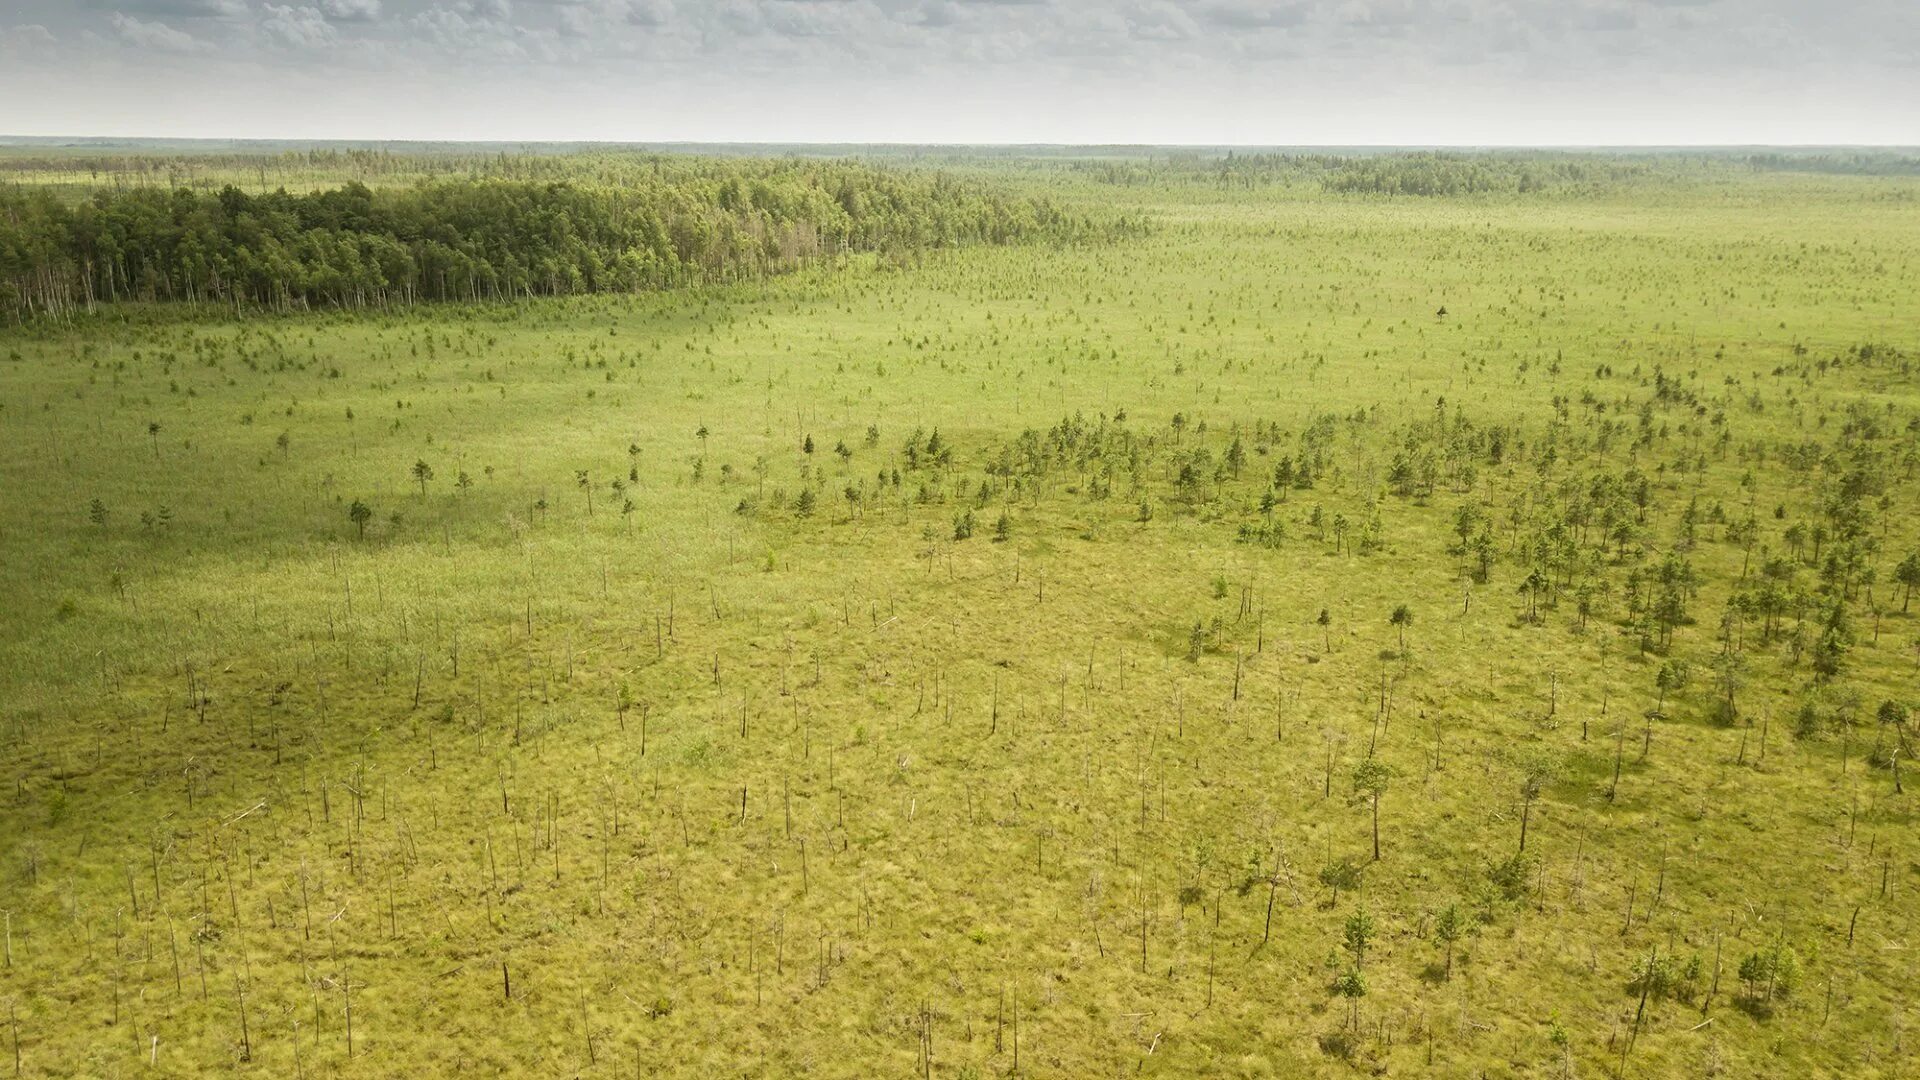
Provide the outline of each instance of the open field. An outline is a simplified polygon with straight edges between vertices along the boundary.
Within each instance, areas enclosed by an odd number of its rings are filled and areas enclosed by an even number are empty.
[[[1920,893],[1910,709],[1920,708],[1920,484],[1920,179],[1703,170],[1559,192],[1389,199],[1326,192],[1317,181],[1213,185],[1151,167],[1111,185],[1091,170],[985,163],[970,171],[1085,212],[1151,220],[1144,232],[819,260],[783,276],[658,292],[282,313],[138,303],[0,326],[0,907],[7,919],[0,1057],[24,1075],[1307,1075],[1912,1076]]]

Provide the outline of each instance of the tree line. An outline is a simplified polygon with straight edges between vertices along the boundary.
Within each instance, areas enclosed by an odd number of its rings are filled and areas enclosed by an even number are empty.
[[[1896,151],[1812,152],[1774,152],[1751,154],[1743,160],[1757,172],[1793,172],[1839,175],[1878,176],[1920,176],[1920,155]]]
[[[1903,151],[1773,151],[1758,153],[1723,151],[1413,151],[1345,152],[1198,150],[1152,152],[1117,149],[1102,156],[1064,162],[1058,169],[1102,185],[1129,187],[1168,185],[1210,186],[1225,190],[1290,187],[1346,196],[1431,197],[1553,195],[1592,195],[1638,184],[1687,180],[1722,180],[1754,173],[1796,172],[1814,174],[1893,177],[1920,174],[1920,157]]]
[[[1672,176],[1710,166],[1707,156],[1621,156],[1572,152],[1460,152],[1422,151],[1379,153],[1254,152],[1229,151],[1222,154],[1201,152],[1173,153],[1158,159],[1115,158],[1070,163],[1069,171],[1108,185],[1135,186],[1169,183],[1203,184],[1224,189],[1247,189],[1272,185],[1315,187],[1329,194],[1445,197],[1488,194],[1591,193],[1658,176]]]
[[[44,189],[0,190],[0,310],[15,316],[53,314],[115,301],[177,301],[242,305],[360,307],[434,300],[492,300],[592,292],[648,290],[755,277],[850,252],[907,254],[956,245],[1098,238],[1137,227],[1123,220],[1100,222],[1067,213],[1049,201],[948,174],[884,168],[849,161],[679,161],[625,177],[618,185],[488,179],[438,179],[407,188],[370,188],[357,182],[313,193],[249,194],[231,185],[206,193],[186,189],[102,191],[71,207]]]

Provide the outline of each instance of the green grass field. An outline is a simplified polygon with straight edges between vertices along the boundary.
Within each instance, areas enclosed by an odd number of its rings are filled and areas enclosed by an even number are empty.
[[[1920,887],[1909,705],[1920,709],[1920,624],[1898,567],[1920,544],[1920,179],[1724,173],[1541,196],[1367,199],[1296,186],[1125,185],[998,163],[982,169],[1089,211],[1147,215],[1151,232],[1098,245],[981,247],[825,264],[760,283],[655,294],[279,315],[134,304],[0,331],[0,907],[7,921],[0,1059],[24,1076],[245,1075],[1248,1076],[1913,1076]]]

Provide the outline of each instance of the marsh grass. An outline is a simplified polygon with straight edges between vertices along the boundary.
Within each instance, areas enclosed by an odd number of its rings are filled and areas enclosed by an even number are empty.
[[[1892,563],[1920,542],[1912,475],[1915,260],[1920,234],[1907,181],[1771,177],[1581,199],[1371,201],[1171,187],[1078,193],[1156,212],[1159,231],[1112,247],[964,250],[902,268],[857,261],[756,285],[645,297],[253,318],[136,308],[0,334],[0,666],[0,903],[11,929],[0,986],[22,1075],[333,1074],[1308,1075],[1359,1067],[1450,1075],[1532,1075],[1574,1063],[1589,1073],[1900,1076],[1912,1069],[1913,808],[1870,759],[1878,701],[1913,697],[1920,623],[1890,598]],[[1779,640],[1750,646],[1737,721],[1715,721],[1715,622],[1748,557],[1713,526],[1687,552],[1701,584],[1667,650],[1699,673],[1649,720],[1661,657],[1624,626],[1623,577],[1674,549],[1689,500],[1757,510],[1761,547],[1782,555],[1786,526],[1817,520],[1836,474],[1780,464],[1788,446],[1836,451],[1852,404],[1883,420],[1877,639],[1862,595],[1843,675],[1819,685]],[[1625,557],[1582,566],[1610,587],[1583,621],[1569,592],[1529,609],[1522,528],[1549,478],[1636,467],[1651,479],[1648,518]],[[1392,457],[1441,400],[1512,444],[1464,485],[1403,498],[1388,490]],[[1077,415],[1151,446],[1137,475],[1058,460],[1017,480],[993,471],[1001,449]],[[1260,511],[1269,474],[1327,416],[1321,475]],[[1340,997],[1342,926],[1362,905],[1375,923],[1360,996]],[[1480,582],[1452,530],[1464,502],[1487,506],[1498,554]],[[1769,997],[1736,977],[1744,957],[1793,949],[1800,985]],[[1217,465],[1239,438],[1244,468],[1181,488],[1176,456],[1204,447]],[[1660,401],[1644,446],[1632,431],[1661,371],[1708,410]],[[1379,862],[1354,767],[1384,762]],[[1647,976],[1649,957],[1705,957],[1699,984]],[[1446,969],[1432,922],[1450,904],[1467,917]],[[904,448],[938,432],[951,461],[912,467]],[[1335,904],[1319,873],[1341,858],[1362,871]],[[1272,518],[1278,539],[1242,543],[1240,526]],[[1804,703],[1826,719],[1798,738],[1788,718]],[[1597,426],[1619,417],[1630,430],[1600,449]]]

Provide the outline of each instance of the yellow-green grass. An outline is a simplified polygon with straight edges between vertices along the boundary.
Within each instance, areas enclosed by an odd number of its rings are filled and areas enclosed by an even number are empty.
[[[1908,183],[1771,179],[1580,200],[1360,202],[1297,193],[1072,189],[1070,197],[1154,210],[1159,231],[1114,247],[953,251],[902,269],[855,263],[744,288],[668,296],[259,319],[141,309],[0,336],[1,745],[0,904],[12,926],[0,989],[25,1075],[181,1074],[1007,1075],[1054,1075],[1553,1075],[1569,1060],[1589,1075],[1902,1076],[1913,1069],[1914,812],[1872,750],[1880,700],[1914,697],[1920,617],[1901,613],[1891,565],[1920,542],[1913,477],[1894,458],[1878,556],[1879,640],[1865,618],[1842,677],[1817,691],[1781,645],[1752,642],[1739,722],[1712,720],[1715,623],[1745,559],[1710,526],[1689,555],[1704,581],[1671,650],[1696,666],[1641,750],[1659,662],[1620,626],[1623,563],[1592,568],[1614,588],[1581,632],[1569,598],[1531,624],[1505,531],[1490,582],[1471,583],[1451,545],[1454,509],[1470,497],[1506,516],[1541,476],[1532,455],[1481,465],[1469,491],[1400,498],[1384,482],[1407,429],[1446,409],[1541,440],[1559,395],[1573,403],[1554,477],[1637,465],[1655,478],[1648,561],[1672,547],[1689,496],[1759,516],[1762,546],[1817,515],[1831,476],[1782,467],[1782,445],[1839,446],[1845,406],[1867,401],[1905,448],[1920,392],[1897,365],[1812,366],[1866,342],[1912,351],[1919,228]],[[952,495],[1024,429],[1124,413],[1126,429],[1160,442],[1140,493],[1123,471],[1103,500],[1071,466],[979,505]],[[1274,464],[1319,413],[1338,413],[1329,474],[1280,503],[1281,545],[1238,543]],[[1174,500],[1166,446],[1226,448],[1237,423],[1250,460],[1198,508]],[[1631,430],[1658,368],[1685,381],[1735,433],[1724,453],[1707,418],[1661,403],[1666,435],[1636,451]],[[1544,752],[1563,766],[1529,813],[1527,889],[1508,899],[1487,874],[1519,848],[1522,760]],[[1800,985],[1769,1008],[1743,1004],[1738,962],[1781,942],[1801,957]],[[1356,1024],[1334,993],[1345,919],[1363,906],[1377,923]],[[1636,963],[1699,952],[1719,991],[1640,999]],[[1314,505],[1358,522],[1377,505],[1383,546],[1339,554],[1306,522]],[[1853,733],[1797,738],[1791,715],[1807,699],[1861,702]],[[1351,775],[1370,751],[1394,771],[1380,804],[1381,861]],[[1584,448],[1589,390],[1630,428],[1605,452]],[[1473,916],[1446,978],[1431,916],[1451,903]],[[907,469],[900,447],[935,430],[955,449],[951,469]],[[1367,865],[1364,887],[1333,902],[1315,875],[1341,855]],[[855,511],[840,494],[886,467],[905,481]],[[791,508],[804,471],[825,476],[811,517]],[[1269,421],[1286,434],[1260,454],[1250,425]],[[363,539],[346,513],[354,499],[374,511]],[[953,540],[955,516],[973,504],[975,536]],[[1403,656],[1390,611],[1413,610]],[[1697,445],[1704,472],[1671,468]]]

